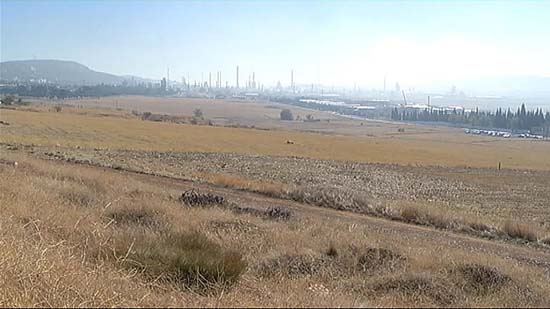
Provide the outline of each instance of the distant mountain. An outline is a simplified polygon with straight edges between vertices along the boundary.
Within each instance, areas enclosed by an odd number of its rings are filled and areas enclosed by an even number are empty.
[[[60,84],[80,85],[113,84],[119,84],[126,80],[131,80],[132,76],[119,76],[107,73],[94,71],[82,64],[72,61],[50,60],[24,60],[20,61],[9,61],[0,63],[0,79],[5,80],[12,81],[16,80],[21,81],[34,81],[45,80],[49,82]],[[134,77],[134,81],[145,81],[142,78]]]

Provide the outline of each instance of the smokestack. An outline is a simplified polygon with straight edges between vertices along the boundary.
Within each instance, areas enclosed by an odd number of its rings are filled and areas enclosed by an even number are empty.
[[[211,72],[209,72],[209,82],[208,85],[210,89],[211,87]]]
[[[239,88],[239,66],[237,66],[236,69],[236,88]]]
[[[255,88],[256,88],[255,76],[255,72],[253,72],[252,79],[252,87]]]
[[[291,72],[291,86],[292,92],[295,92],[294,82],[293,71],[292,69]]]
[[[169,67],[167,67],[167,88],[169,85]]]

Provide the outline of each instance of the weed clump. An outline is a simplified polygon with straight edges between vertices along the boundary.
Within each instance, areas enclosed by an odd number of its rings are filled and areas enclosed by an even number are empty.
[[[338,251],[334,245],[335,244],[331,244],[327,250],[326,253],[326,255],[332,258],[334,258],[338,257]]]
[[[402,265],[405,260],[405,257],[391,250],[382,248],[367,248],[364,252],[359,255],[358,260],[358,265],[360,270],[368,272],[374,271],[382,269],[390,270]]]
[[[265,216],[270,219],[279,220],[286,220],[290,219],[292,215],[292,211],[286,208],[276,206],[274,207],[269,207],[265,212]]]
[[[503,232],[510,237],[513,238],[525,240],[525,241],[536,242],[538,237],[536,233],[530,226],[516,222],[508,221],[503,225]]]
[[[86,187],[71,186],[71,187],[61,191],[59,194],[61,198],[71,204],[80,206],[85,207],[92,207],[98,203],[98,198],[96,197],[96,193]]]
[[[289,198],[296,201],[303,203],[341,210],[352,211],[360,213],[368,213],[370,209],[368,200],[364,196],[349,192],[333,188],[325,188],[317,187],[319,188],[295,189],[289,193]]]
[[[432,302],[440,306],[449,306],[458,299],[452,287],[443,281],[437,279],[419,275],[408,275],[403,277],[392,278],[382,282],[373,285],[372,290],[377,293],[398,293],[410,297],[416,298],[421,302]]]
[[[178,200],[182,203],[189,206],[196,206],[203,207],[213,205],[222,205],[226,202],[225,197],[209,193],[201,193],[193,189],[192,190],[186,191],[182,193]]]
[[[314,275],[320,273],[327,263],[324,259],[318,257],[307,255],[282,255],[280,257],[266,261],[259,265],[258,271],[261,276],[266,277],[273,277],[279,275],[285,277],[289,277],[294,278]]]
[[[247,264],[238,252],[225,250],[202,234],[197,232],[189,232],[185,233],[171,233],[162,237],[148,237],[144,236],[138,240],[134,240],[128,248],[118,248],[119,256],[124,256],[121,261],[124,266],[138,270],[148,277],[163,280],[177,284],[199,291],[207,291],[217,287],[228,287],[235,283],[246,269]]]
[[[499,289],[512,281],[511,277],[501,272],[494,268],[477,264],[465,264],[457,267],[452,271],[457,273],[464,280],[463,284],[468,291],[480,294],[485,294],[489,292],[498,290]]]
[[[125,207],[118,209],[112,211],[107,214],[107,217],[114,221],[115,224],[119,225],[136,226],[140,226],[150,228],[158,227],[162,226],[165,222],[160,218],[158,213],[150,209],[144,207],[136,208]]]

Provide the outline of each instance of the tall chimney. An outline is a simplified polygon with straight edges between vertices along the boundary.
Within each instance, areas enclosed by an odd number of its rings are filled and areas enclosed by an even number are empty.
[[[239,66],[237,66],[236,69],[236,88],[239,88]]]
[[[295,91],[294,82],[293,71],[292,69],[291,72],[291,87],[293,94]]]

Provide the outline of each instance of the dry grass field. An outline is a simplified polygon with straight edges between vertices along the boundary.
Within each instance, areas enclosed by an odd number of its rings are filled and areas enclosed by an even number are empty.
[[[222,121],[213,126],[144,121],[130,112],[132,97],[125,109],[64,107],[34,105],[15,109],[0,109],[0,221],[0,306],[82,307],[99,306],[317,306],[429,306],[446,307],[469,306],[550,306],[550,213],[548,209],[550,197],[550,143],[542,141],[501,140],[468,136],[449,129],[409,125],[404,133],[397,133],[397,124],[334,119],[326,126],[306,128],[298,123],[271,125],[269,130],[224,127]],[[254,125],[264,111],[258,103],[256,108],[247,116]],[[174,99],[174,108],[187,104],[190,112],[197,106]],[[201,107],[205,114],[223,111]],[[505,169],[495,170],[499,160]]]
[[[394,163],[404,165],[462,166],[496,168],[501,161],[503,168],[523,169],[550,170],[550,161],[548,157],[550,150],[550,143],[541,141],[517,140],[501,140],[466,136],[458,133],[435,133],[418,139],[421,134],[407,134],[401,137],[393,135],[387,136],[368,136],[362,137],[333,134],[328,135],[293,131],[271,130],[257,130],[211,126],[200,126],[142,121],[128,113],[123,117],[111,117],[93,110],[90,115],[68,109],[58,113],[45,108],[35,108],[36,112],[16,110],[0,110],[0,117],[11,125],[2,127],[0,142],[46,145],[59,145],[97,148],[172,151],[225,152],[282,156],[295,156],[322,159],[383,163]],[[286,144],[288,140],[292,140],[295,144]]]
[[[149,112],[162,114],[181,115],[192,115],[195,109],[201,109],[206,117],[210,119],[217,124],[225,124],[258,125],[263,124],[264,127],[279,123],[280,111],[285,108],[289,108],[295,116],[305,117],[308,113],[319,119],[327,119],[334,120],[341,117],[321,112],[308,110],[276,103],[232,100],[188,98],[147,97],[143,96],[114,96],[112,97],[88,98],[56,101],[52,101],[36,99],[30,101],[36,104],[43,104],[48,105],[61,103],[65,105],[84,108],[123,109],[128,111]]]

